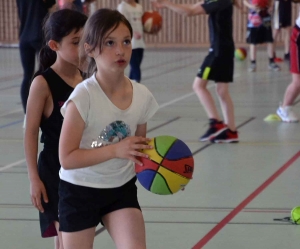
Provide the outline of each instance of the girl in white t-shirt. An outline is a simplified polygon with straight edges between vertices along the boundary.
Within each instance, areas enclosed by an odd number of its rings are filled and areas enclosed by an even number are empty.
[[[130,23],[132,27],[133,31],[132,44],[132,55],[130,61],[130,69],[129,78],[138,82],[141,82],[141,65],[144,53],[145,43],[143,37],[143,28],[142,21],[143,9],[141,5],[139,4],[137,0],[123,0],[118,6],[117,8],[127,19]]]
[[[143,85],[130,80],[124,75],[124,71],[129,62],[132,49],[131,45],[132,31],[131,25],[120,12],[108,9],[99,9],[88,20],[85,27],[81,43],[84,48],[84,53],[89,57],[88,73],[90,77],[77,86],[61,110],[64,117],[64,121],[61,133],[59,154],[62,167],[60,171],[61,182],[59,191],[60,199],[59,207],[60,227],[63,237],[64,249],[79,249],[92,248],[96,226],[101,222],[109,232],[117,248],[129,248],[146,249],[144,221],[137,198],[136,178],[134,168],[134,163],[142,165],[138,157],[148,157],[140,150],[152,147],[146,144],[149,140],[146,136],[147,122],[155,113],[158,109],[158,105],[150,91]]]

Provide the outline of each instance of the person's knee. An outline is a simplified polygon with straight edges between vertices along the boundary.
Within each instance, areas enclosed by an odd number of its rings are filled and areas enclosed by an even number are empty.
[[[206,90],[207,84],[207,80],[204,80],[198,77],[196,77],[193,83],[193,90],[196,91],[201,91]]]
[[[228,86],[223,83],[224,84],[217,84],[216,91],[217,95],[222,99],[226,99],[229,94],[228,90]]]

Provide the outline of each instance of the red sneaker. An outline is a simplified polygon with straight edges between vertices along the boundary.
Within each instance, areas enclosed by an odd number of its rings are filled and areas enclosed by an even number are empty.
[[[198,139],[203,142],[204,141],[208,141],[211,137],[216,136],[224,130],[228,129],[227,128],[227,126],[221,121],[213,121],[213,122],[209,124],[209,127],[205,134]]]
[[[283,59],[278,57],[275,57],[274,60],[274,62],[280,63],[283,62]]]
[[[209,140],[213,143],[238,143],[239,141],[238,136],[238,132],[236,131],[232,131],[228,128],[224,130],[216,136],[213,137]]]

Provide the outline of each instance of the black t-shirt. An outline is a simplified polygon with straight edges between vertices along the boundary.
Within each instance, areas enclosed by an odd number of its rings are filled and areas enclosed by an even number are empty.
[[[232,0],[205,0],[202,6],[207,14],[209,14],[209,27],[211,48],[214,52],[216,56],[223,52],[230,52],[230,53],[234,50],[233,31],[233,22],[232,18],[233,14],[233,4]]]
[[[18,9],[18,14],[20,21],[20,28],[19,35],[20,41],[31,42],[42,42],[43,33],[42,32],[42,27],[44,19],[48,13],[48,8],[55,4],[55,0],[45,0],[47,1],[39,0],[16,0]]]

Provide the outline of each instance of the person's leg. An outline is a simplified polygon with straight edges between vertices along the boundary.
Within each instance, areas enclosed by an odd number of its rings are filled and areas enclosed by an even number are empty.
[[[59,230],[59,224],[56,220],[55,225],[55,227],[58,235],[54,237],[55,249],[64,249],[62,239],[62,234]]]
[[[251,44],[249,45],[250,59],[252,61],[256,61],[256,45],[255,44]]]
[[[226,128],[226,127],[223,122],[220,118],[216,105],[211,93],[210,92],[207,88],[207,85],[208,81],[200,78],[196,77],[193,84],[193,88],[198,97],[200,102],[204,108],[205,111],[209,119],[209,126],[208,130],[198,139],[203,142],[207,141],[213,136],[219,134],[222,130]]]
[[[133,49],[132,52],[132,54],[130,62],[130,71],[129,78],[138,82],[142,81],[141,80],[141,71],[140,67],[142,62],[143,57],[144,49]]]
[[[300,74],[292,73],[292,81],[288,86],[285,92],[285,93],[282,104],[277,110],[277,113],[281,120],[285,122],[297,122],[300,120],[294,112],[292,107],[294,102],[299,95],[300,93]]]
[[[290,25],[289,27],[285,27],[283,30],[283,34],[284,46],[284,58],[285,60],[289,60],[290,43],[291,29]]]
[[[146,249],[146,244],[145,225],[142,213],[139,209],[135,208],[124,208],[112,212],[105,215],[102,219],[105,226],[113,240],[115,244],[117,249]]]
[[[195,92],[204,108],[209,119],[213,119],[220,120],[220,117],[217,110],[215,102],[210,92],[207,88],[208,80],[205,80],[198,77],[197,76],[194,80],[193,87],[194,92]]]
[[[229,92],[229,84],[227,83],[219,83],[219,81],[216,85],[216,89],[217,95],[218,96],[222,111],[224,119],[225,124],[227,125],[230,130],[235,131],[236,131],[236,128],[234,114],[234,108],[233,104],[232,99]]]
[[[220,103],[225,123],[228,127],[220,132],[220,133],[216,135],[211,137],[210,140],[213,143],[236,143],[239,141],[238,134],[236,128],[234,116],[234,108],[233,103],[231,97],[229,93],[229,84],[227,83],[218,82],[216,88],[217,93]]]
[[[256,70],[256,45],[254,44],[250,44],[249,47],[250,64],[250,66],[248,70],[250,71],[248,72],[255,72]]]
[[[277,109],[277,113],[280,118],[285,122],[297,122],[300,120],[299,119],[292,110],[292,106],[295,100],[300,93],[300,57],[299,53],[300,43],[300,37],[299,39],[300,30],[296,25],[293,29],[291,36],[290,43],[290,68],[292,76],[292,81],[286,89],[282,105]]]
[[[292,106],[296,98],[299,96],[300,92],[300,74],[292,73],[292,81],[288,86],[285,92],[284,98],[282,103],[282,107],[288,106]]]
[[[62,232],[62,236],[63,246],[64,249],[93,249],[93,244],[95,235],[95,231],[96,227],[92,227],[87,229],[76,232]]]
[[[274,43],[272,42],[268,42],[267,45],[267,49],[269,60],[269,64],[268,66],[269,70],[276,71],[280,71],[280,67],[274,62]]]
[[[26,112],[26,108],[28,96],[32,78],[34,73],[35,67],[36,54],[36,50],[27,43],[20,43],[20,53],[21,61],[24,73],[20,91],[22,104],[24,112],[25,114]]]
[[[273,46],[273,51],[274,51],[272,56],[276,62],[281,62],[282,60],[282,59],[277,57],[276,52],[276,44],[277,38],[280,33],[281,29],[274,29],[273,32],[273,37],[274,41]]]

